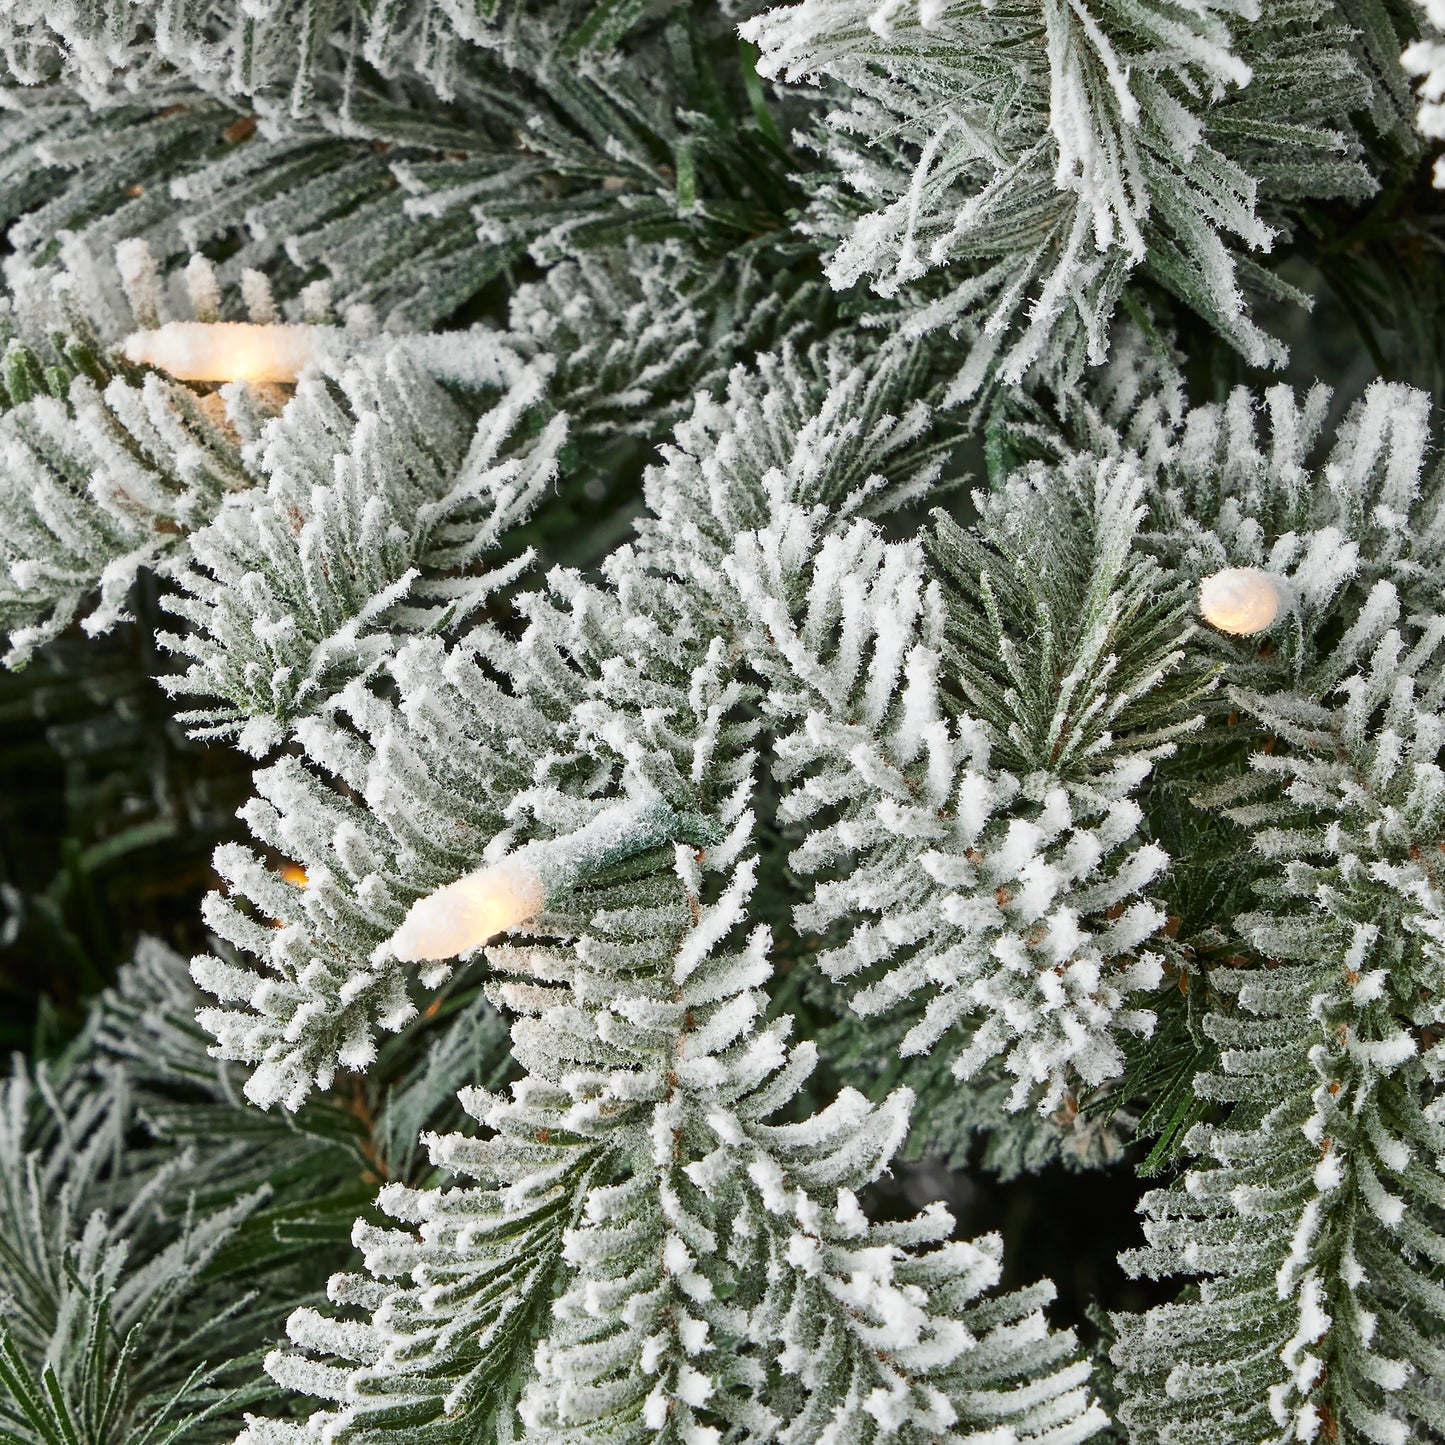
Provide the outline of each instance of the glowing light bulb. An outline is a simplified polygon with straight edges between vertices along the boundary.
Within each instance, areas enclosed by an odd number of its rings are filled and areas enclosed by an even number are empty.
[[[1252,635],[1268,629],[1277,619],[1284,607],[1284,594],[1278,579],[1259,568],[1228,568],[1202,579],[1199,588],[1199,606],[1201,614],[1210,625],[1227,634],[1238,636]]]
[[[540,913],[546,905],[546,894],[540,876],[522,860],[509,859],[474,872],[417,901],[390,941],[390,949],[399,960],[414,962],[449,959],[477,947],[509,929],[522,925]]]
[[[625,858],[672,842],[707,848],[719,842],[722,833],[710,819],[691,814],[679,815],[663,797],[650,795],[603,806],[589,821],[572,833],[523,845],[502,860],[475,871],[416,902],[395,934],[372,954],[378,960],[389,955],[406,962],[444,961],[476,948],[505,931],[525,925],[546,909],[554,908],[580,884]]]
[[[156,329],[136,332],[124,341],[123,352],[132,363],[148,364],[164,370],[180,380],[221,382],[242,380],[258,383],[292,383],[318,353],[318,331],[328,330],[309,326],[236,322],[170,322]]]

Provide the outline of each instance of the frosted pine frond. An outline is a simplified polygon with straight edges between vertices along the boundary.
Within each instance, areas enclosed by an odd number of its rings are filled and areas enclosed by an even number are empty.
[[[686,814],[713,813],[749,773],[754,725],[739,713],[742,696],[719,639],[699,635],[685,596],[637,576],[624,552],[614,561],[623,597],[566,573],[554,574],[552,591],[516,599],[527,624],[515,642],[484,625],[450,653],[432,638],[410,642],[388,665],[401,705],[384,702],[360,685],[348,688],[331,717],[305,719],[295,733],[306,762],[287,757],[256,776],[259,796],[243,813],[258,842],[303,866],[309,885],[293,889],[250,849],[224,848],[216,860],[232,896],[208,900],[205,916],[223,941],[258,960],[257,971],[217,957],[195,961],[200,984],[228,1005],[201,1014],[223,1054],[256,1067],[247,1089],[257,1102],[299,1104],[314,1085],[328,1086],[338,1064],[363,1068],[374,1055],[373,1029],[397,1029],[414,1014],[407,968],[384,946],[414,900],[506,853],[517,841],[574,833],[596,815],[606,789],[630,785]],[[432,964],[422,978],[431,987],[447,975],[449,964]]]
[[[90,606],[82,625],[95,635],[126,619],[126,598],[139,572],[169,575],[185,567],[192,535],[213,520],[229,496],[248,490],[256,480],[244,447],[279,404],[276,394],[237,383],[206,392],[129,363],[117,346],[130,333],[197,316],[213,321],[223,302],[241,304],[240,287],[223,287],[210,261],[194,255],[182,276],[163,277],[146,242],[131,238],[102,261],[78,243],[68,245],[66,267],[11,268],[14,295],[0,299],[0,337],[7,345],[0,369],[0,448],[6,457],[4,518],[0,525],[0,559],[9,577],[0,586],[0,622],[9,632],[8,664],[16,667]],[[269,305],[269,293],[258,273],[241,272],[257,306]],[[327,331],[346,344],[344,332]]]
[[[255,134],[246,112],[167,77],[157,77],[138,96],[117,88],[103,106],[93,107],[62,85],[0,83],[0,217],[14,254],[6,256],[5,271],[15,288],[17,270],[45,270],[82,254],[81,266],[106,265],[119,241],[144,241],[159,262],[182,262],[196,246],[186,238],[174,191],[178,176],[219,162],[249,148]],[[124,172],[125,185],[104,184],[103,176]],[[255,253],[240,258],[240,266],[257,265]]]
[[[1284,221],[1277,199],[1340,195],[1360,198],[1373,188],[1344,115],[1371,100],[1371,82],[1350,50],[1350,34],[1330,10],[1195,5],[1185,20],[1167,6],[1047,3],[977,8],[954,3],[880,4],[875,0],[807,0],[768,11],[742,27],[762,52],[761,71],[782,81],[829,82],[827,114],[814,143],[829,168],[817,181],[806,230],[832,249],[827,275],[838,288],[866,279],[883,297],[901,297],[910,330],[967,326],[974,343],[950,399],[969,399],[991,377],[1014,384],[1037,363],[1064,386],[1105,354],[1108,324],[1132,273],[1143,267],[1206,319],[1255,365],[1280,360],[1283,350],[1250,320],[1247,301],[1257,253],[1270,250]],[[1308,66],[1281,67],[1281,56],[1305,48]]]
[[[177,72],[205,92],[257,99],[262,106],[304,116],[338,79],[341,71],[359,57],[384,76],[406,75],[423,79],[441,100],[454,98],[459,71],[466,71],[470,44],[502,52],[515,62],[558,50],[565,54],[604,53],[634,27],[648,6],[604,0],[570,0],[545,6],[511,0],[481,0],[465,7],[450,0],[413,0],[375,10],[320,0],[286,0],[260,11],[231,0],[193,0],[177,5],[114,0],[90,6],[69,2],[44,7],[33,0],[8,0],[0,10],[0,47],[26,84],[53,79],[58,68],[68,83],[92,101],[103,101],[119,77],[139,91],[145,79]]]
[[[103,992],[92,1009],[86,1036],[115,1087],[134,1093],[133,1108],[153,1138],[197,1153],[196,1170],[214,1170],[234,1193],[270,1189],[273,1176],[293,1181],[302,1195],[322,1195],[340,1179],[349,1204],[358,1159],[343,1129],[340,1136],[323,1103],[317,1110],[288,1118],[262,1115],[243,1099],[235,1066],[215,1057],[210,1038],[197,1024],[196,1013],[204,1001],[190,976],[185,959],[155,938],[142,937],[132,958],[119,969],[115,984]],[[465,1079],[491,1077],[506,1046],[495,1011],[484,1003],[458,1011],[450,1027],[432,1035],[415,1068],[405,1068],[388,1081],[386,1099],[373,1122],[371,1143],[394,1177],[406,1177],[420,1126],[450,1113],[456,1086]]]
[[[0,130],[13,148],[0,175],[0,216],[17,218],[8,233],[17,254],[7,260],[7,273],[47,269],[64,257],[72,273],[84,272],[122,240],[144,240],[168,274],[184,266],[189,253],[230,237],[244,241],[218,267],[224,282],[234,282],[243,269],[265,268],[285,317],[302,320],[304,289],[323,274],[341,316],[358,309],[396,330],[436,326],[522,254],[538,226],[576,212],[566,197],[537,195],[545,165],[517,151],[513,135],[498,132],[477,113],[473,123],[414,119],[357,98],[346,136],[314,119],[259,121],[247,106],[227,103],[172,81],[161,88],[153,106],[121,93],[97,111],[47,86],[40,97],[0,89]],[[483,243],[474,209],[486,197],[498,199],[499,209]],[[110,183],[118,166],[135,182],[123,188]],[[519,224],[502,235],[499,225],[515,215]],[[514,104],[503,113],[519,124]]]
[[[114,986],[104,992],[94,1010],[93,1023],[96,1047],[109,1058],[120,1061],[128,1076],[144,1084],[192,1086],[210,1092],[225,1093],[224,1067],[208,1055],[206,1036],[196,1027],[195,1012],[200,999],[186,969],[186,961],[157,939],[142,937],[132,958],[120,969]]]
[[[414,1180],[428,1172],[417,1137],[429,1128],[452,1126],[463,1117],[455,1096],[459,1086],[496,1083],[510,1071],[506,1024],[480,996],[453,998],[446,1021],[425,1021],[391,1046],[386,1080],[360,1081],[347,1098],[318,1098],[293,1115],[263,1114],[243,1099],[235,1065],[215,1058],[210,1039],[195,1021],[202,998],[188,974],[186,960],[155,939],[145,938],[93,1008],[86,1035],[112,1092],[128,1097],[152,1149],[184,1152],[198,1178],[208,1178],[211,1198],[263,1192],[271,1209],[282,1208],[291,1224],[261,1226],[274,1245],[265,1263],[280,1297],[294,1302],[298,1290],[347,1258],[346,1240],[355,1208],[370,1191],[357,1180],[358,1165],[391,1180]]]
[[[980,522],[970,530],[939,517],[930,550],[945,590],[947,614],[946,677],[968,713],[990,727],[993,757],[1023,774],[1044,768],[1075,783],[1105,776],[1126,762],[1167,755],[1169,741],[1189,729],[1189,707],[1204,685],[1196,669],[1182,669],[1193,630],[1185,620],[1192,598],[1150,558],[1139,555],[1138,536],[1146,521],[1146,474],[1128,461],[1104,461],[1059,476],[1037,467],[1011,479],[992,495],[974,494]]]
[[[318,78],[344,64],[344,54],[331,33],[349,27],[347,8],[317,0],[290,0],[256,15],[239,4],[191,3],[172,6],[121,3],[40,5],[31,0],[9,0],[0,11],[0,48],[21,60],[22,79],[32,84],[61,70],[70,85],[92,102],[104,101],[113,82],[123,76],[138,91],[145,81],[178,72],[203,89],[222,94],[281,96],[287,109],[300,115],[309,109]],[[372,16],[363,29],[362,47],[369,61],[386,69],[404,65],[419,73],[432,73],[443,96],[457,41],[442,6],[423,0]]]
[[[957,1075],[971,1077],[997,1058],[1015,1078],[1011,1108],[1035,1099],[1044,1113],[1061,1106],[1075,1078],[1096,1086],[1120,1071],[1119,1032],[1149,1032],[1153,1016],[1130,996],[1158,985],[1163,960],[1153,939],[1166,919],[1145,891],[1169,862],[1160,847],[1139,836],[1143,815],[1134,795],[1183,726],[1203,678],[1177,678],[1187,631],[1181,600],[1132,549],[1142,482],[1136,473],[1106,465],[1084,487],[1057,497],[1024,481],[987,503],[978,540],[940,520],[930,569],[918,547],[885,544],[861,524],[820,544],[799,523],[741,540],[730,570],[757,618],[757,665],[774,684],[769,707],[792,715],[777,744],[776,772],[787,788],[781,816],[806,832],[791,865],[818,880],[813,901],[797,910],[798,925],[826,939],[819,965],[833,978],[850,980],[853,1007],[863,1014],[922,1007],[901,1043],[905,1055],[926,1052],[947,1034]]]
[[[357,1229],[371,1276],[336,1277],[331,1296],[370,1317],[352,1321],[300,1310],[289,1325],[295,1350],[271,1356],[267,1367],[278,1382],[337,1403],[298,1426],[254,1419],[244,1439],[252,1445],[335,1437],[381,1442],[403,1428],[426,1439],[529,1440],[764,1440],[931,1440],[940,1429],[981,1445],[1005,1425],[1015,1439],[1084,1440],[1104,1425],[1068,1336],[1050,1335],[1039,1313],[1047,1287],[999,1299],[979,1298],[999,1278],[998,1242],[945,1243],[952,1222],[938,1206],[903,1224],[870,1225],[853,1192],[884,1169],[905,1128],[906,1095],[874,1107],[850,1092],[810,1120],[774,1122],[815,1066],[812,1046],[788,1046],[789,1020],[764,1023],[768,935],[739,929],[755,864],[713,880],[681,849],[676,875],[656,874],[652,906],[611,905],[607,885],[574,899],[580,931],[571,943],[492,950],[494,999],[515,1016],[512,1047],[527,1076],[506,1096],[473,1091],[463,1097],[485,1133],[431,1138],[432,1159],[461,1179],[454,1188],[384,1193],[384,1208],[420,1231]]]
[[[274,49],[285,74],[250,80],[204,71],[126,71],[94,96],[94,112],[56,84],[37,96],[0,84],[0,131],[15,148],[0,171],[0,218],[19,217],[10,237],[25,264],[50,265],[62,229],[102,253],[123,237],[143,238],[167,267],[193,249],[226,249],[223,271],[263,267],[283,305],[299,309],[300,293],[324,273],[340,313],[364,306],[389,330],[436,327],[527,254],[547,265],[586,252],[675,237],[715,259],[737,247],[740,235],[777,230],[796,198],[781,150],[737,118],[750,113],[730,26],[706,8],[677,17],[665,37],[656,26],[639,26],[626,53],[557,64],[558,35],[548,29],[500,45],[486,24],[458,66],[400,61],[384,82],[349,57],[341,31],[297,37],[291,27],[322,15],[309,0],[239,21],[256,32],[273,22],[293,43]],[[409,26],[416,12],[376,11],[377,24]],[[452,14],[465,26],[477,13],[457,8]],[[154,107],[135,96],[159,93]],[[247,98],[227,98],[233,82]]]
[[[14,337],[5,353],[4,372],[6,407],[0,414],[0,604],[0,624],[8,634],[7,666],[23,665],[34,649],[62,631],[100,594],[83,619],[89,633],[104,632],[125,618],[126,595],[139,570],[173,568],[183,555],[188,534],[216,514],[226,496],[249,485],[237,437],[219,396],[212,401],[160,376],[113,370],[83,343],[38,353]]]
[[[1445,487],[1438,469],[1426,470],[1429,398],[1406,387],[1378,382],[1348,411],[1323,462],[1314,463],[1330,401],[1327,388],[1316,386],[1299,399],[1285,386],[1269,389],[1260,405],[1241,387],[1223,404],[1196,407],[1177,429],[1161,430],[1150,444],[1160,466],[1149,496],[1151,515],[1144,543],[1179,578],[1193,582],[1228,567],[1257,567],[1280,579],[1286,595],[1288,614],[1270,634],[1268,648],[1207,629],[1200,640],[1228,663],[1232,684],[1264,692],[1296,687],[1319,699],[1362,661],[1395,616],[1437,612],[1445,586]]]
[[[736,354],[753,348],[753,341],[789,321],[778,297],[747,264],[702,264],[675,242],[667,245],[629,247],[620,253],[583,254],[550,267],[543,280],[517,287],[508,309],[511,335],[519,345],[525,337],[556,360],[554,391],[578,433],[607,441],[616,436],[660,437],[689,412],[697,392],[720,390]]]
[[[180,716],[202,736],[236,736],[245,749],[260,755],[276,745],[303,714],[319,710],[352,679],[372,675],[408,634],[444,631],[459,624],[514,578],[530,559],[525,553],[499,554],[504,534],[527,518],[554,477],[567,423],[557,414],[545,421],[546,367],[524,369],[505,346],[480,336],[470,343],[500,394],[472,429],[470,414],[399,347],[308,375],[256,447],[257,488],[232,502],[191,543],[189,565],[176,577],[182,594],[162,604],[189,625],[182,635],[162,635],[161,644],[191,660],[186,673],[163,680],[172,695],[218,701]]]
[[[239,1290],[217,1258],[267,1199],[267,1189],[239,1187],[224,1203],[188,1208],[185,1201],[208,1184],[207,1164],[220,1167],[245,1149],[223,1148],[204,1160],[195,1149],[169,1148],[145,1139],[136,1099],[123,1071],[94,1065],[81,1044],[59,1063],[18,1070],[0,1085],[0,1390],[0,1421],[9,1439],[35,1445],[76,1438],[116,1445],[159,1431],[195,1427],[229,1403],[244,1376],[234,1360],[264,1336],[274,1298]]]
[[[1057,1165],[1071,1172],[1090,1171],[1121,1163],[1140,1115],[1124,1105],[1095,1111],[1084,1106],[1104,1094],[1066,1095],[1051,1113],[1009,1107],[1016,1082],[999,1059],[991,1060],[962,1085],[952,1070],[953,1055],[946,1047],[903,1057],[900,1045],[918,1019],[917,1010],[903,1008],[864,1017],[847,1006],[851,980],[836,982],[809,976],[806,997],[823,1007],[830,1020],[818,1037],[820,1050],[842,1081],[872,1092],[894,1078],[905,1078],[916,1099],[904,1158],[944,1163],[950,1170],[982,1170],[1004,1182]]]
[[[358,688],[342,699],[372,731],[355,734],[336,721],[305,719],[296,731],[306,762],[286,756],[256,775],[257,795],[241,813],[258,843],[297,863],[307,876],[304,889],[288,884],[259,852],[231,844],[218,852],[215,863],[230,893],[208,897],[203,913],[225,952],[192,960],[197,984],[220,1003],[199,1013],[199,1023],[215,1037],[218,1055],[250,1065],[246,1094],[264,1107],[280,1101],[296,1109],[314,1088],[330,1086],[339,1064],[361,1069],[375,1057],[374,1029],[398,1030],[417,1013],[405,970],[393,959],[371,957],[398,926],[413,898],[466,872],[504,823],[505,806],[532,781],[531,760],[507,748],[507,731],[545,747],[555,723],[523,699],[511,700],[486,678],[448,667],[437,643],[414,643],[403,649],[395,665],[420,687],[411,722]],[[440,745],[445,769],[421,761]]]
[[[441,575],[467,567],[528,509],[550,477],[564,424],[558,420],[508,458],[494,455],[505,439],[480,428],[465,471],[457,453],[458,475],[431,481],[430,508],[411,519],[413,555],[389,536],[392,555],[360,558],[346,543],[347,519],[306,523],[314,499],[299,473],[319,466],[331,484],[331,457],[308,436],[288,453],[283,442],[246,449],[286,397],[239,382],[206,392],[129,364],[111,348],[131,330],[156,328],[197,307],[209,318],[248,284],[255,307],[269,308],[271,299],[257,272],[241,272],[242,288],[224,288],[211,263],[195,256],[181,277],[163,277],[143,242],[117,247],[117,263],[103,265],[73,251],[73,271],[24,273],[20,292],[0,316],[0,333],[7,331],[0,430],[8,491],[0,547],[8,579],[0,585],[0,624],[8,628],[11,667],[63,630],[99,594],[83,623],[94,634],[125,620],[127,594],[141,570],[187,577],[192,620],[208,627],[216,612],[256,606],[255,588],[237,595],[203,581],[190,549],[197,532],[208,527],[205,563],[231,580],[265,572],[246,558],[267,551],[271,584],[289,556],[293,596],[306,566],[337,568],[337,589],[305,597],[314,634],[332,620],[338,632],[363,625],[376,593],[400,586],[413,560]],[[425,371],[473,386],[516,382],[521,390],[493,416],[493,429],[541,398],[546,362],[522,383],[520,359],[502,342],[470,334],[403,341],[392,364],[407,376],[382,387],[399,442],[405,415],[423,468],[446,467],[442,436],[417,438],[414,432],[460,415]],[[284,715],[287,688],[306,690],[305,664],[284,653],[247,692],[236,680],[276,638],[252,632],[248,619],[240,656],[190,637],[185,645],[229,675],[209,678],[203,663],[180,688],[244,695],[256,712],[256,686],[281,694],[262,700]],[[432,625],[461,615],[487,594],[485,576],[459,586],[433,574],[412,599],[412,626]],[[360,512],[369,504],[374,529],[387,492],[370,499],[353,465],[349,486],[326,494],[352,505],[351,535],[371,546]],[[316,332],[333,352],[324,371],[342,369],[346,354],[369,350],[363,336],[328,326]],[[302,387],[314,400],[300,409],[293,433],[337,408],[320,377]],[[350,418],[365,440],[381,423],[380,403],[368,403],[372,419]],[[373,372],[384,374],[387,344],[371,343]],[[241,496],[281,471],[288,477],[262,494]],[[332,653],[360,645],[342,635],[333,639]],[[487,511],[489,526],[474,533],[478,507]],[[374,576],[351,576],[357,566],[377,568]],[[410,412],[397,389],[414,393]],[[367,390],[358,372],[352,391]]]
[[[707,334],[708,311],[694,304],[688,293],[700,289],[684,255],[672,248],[636,248],[620,257],[585,255],[550,267],[543,280],[516,288],[509,306],[509,327],[558,361],[557,383],[576,425],[602,438],[619,433],[648,435],[666,415],[659,416],[654,398],[666,397],[674,409],[686,401],[716,363]]]
[[[739,534],[766,527],[774,518],[797,511],[823,530],[845,527],[852,518],[881,516],[937,492],[953,436],[934,422],[926,397],[927,377],[919,358],[902,349],[881,351],[865,360],[853,345],[834,343],[803,350],[787,346],[731,373],[724,397],[700,397],[664,452],[665,465],[650,469],[644,482],[649,511],[639,522],[640,545],[647,561],[702,589],[726,584],[720,574]]]
[[[1237,922],[1264,966],[1215,971],[1210,979],[1220,1003],[1205,1025],[1220,1049],[1218,1068],[1195,1082],[1206,1097],[1234,1106],[1226,1123],[1195,1129],[1187,1141],[1198,1162],[1177,1186],[1145,1197],[1147,1247],[1125,1258],[1132,1273],[1202,1275],[1198,1298],[1115,1319],[1125,1424],[1139,1441],[1196,1442],[1297,1437],[1402,1442],[1445,1430],[1445,1405],[1438,1394],[1445,1222],[1438,1186],[1445,1136],[1440,1100],[1445,911],[1436,861],[1445,832],[1445,772],[1441,771],[1440,626],[1438,614],[1414,632],[1415,644],[1390,631],[1304,730],[1301,701],[1281,695],[1256,702],[1258,719],[1282,744],[1250,758],[1264,786],[1242,818],[1269,865],[1260,889],[1264,909]]]
[[[796,913],[801,930],[824,937],[823,969],[850,982],[856,1007],[868,1014],[919,1007],[902,1047],[915,1055],[955,1029],[952,1051],[968,1076],[1001,1059],[1015,1076],[1014,1107],[1035,1096],[1047,1113],[1063,1104],[1072,1071],[1099,1085],[1123,1064],[1114,1029],[1148,1031],[1150,1016],[1125,1000],[1160,979],[1160,956],[1144,945],[1165,919],[1141,894],[1167,860],[1136,835],[1142,815],[1132,796],[1182,723],[1201,680],[1171,681],[1187,633],[1181,596],[1164,592],[1152,563],[1130,554],[1143,480],[1133,470],[1108,468],[1055,508],[1044,485],[1015,487],[991,521],[1010,592],[991,612],[949,617],[949,598],[976,596],[984,566],[943,523],[933,566],[916,545],[888,544],[864,517],[935,482],[937,451],[916,445],[927,420],[905,357],[886,353],[863,368],[837,350],[796,357],[787,352],[731,379],[726,399],[701,403],[647,483],[652,515],[641,524],[645,558],[685,579],[738,628],[738,648],[766,685],[761,701],[785,791],[780,816],[801,841],[791,866],[819,879],[814,900]],[[1028,614],[1033,661],[1020,660],[1011,628]],[[941,695],[948,675],[968,677],[952,698]],[[949,633],[968,629],[961,661]],[[976,656],[990,625],[989,660]]]
[[[1150,515],[1137,541],[1187,587],[1228,567],[1258,567],[1281,589],[1282,613],[1264,632],[1239,637],[1201,628],[1190,645],[1223,669],[1210,723],[1184,771],[1202,812],[1185,817],[1189,832],[1235,828],[1227,863],[1181,857],[1185,888],[1212,897],[1212,928],[1181,941],[1211,1052],[1192,1092],[1228,1112],[1184,1137],[1194,1162],[1178,1184],[1145,1197],[1147,1247],[1125,1256],[1131,1272],[1198,1280],[1179,1300],[1136,1317],[1116,1315],[1121,1422],[1134,1440],[1182,1445],[1291,1438],[1402,1442],[1439,1433],[1440,1236],[1445,1222],[1434,1189],[1441,1149],[1438,1054],[1440,966],[1436,855],[1442,838],[1440,478],[1426,473],[1427,399],[1406,388],[1376,384],[1350,411],[1325,450],[1326,391],[1271,390],[1260,407],[1248,393],[1134,431]],[[1216,902],[1253,890],[1256,906],[1229,920]],[[1056,486],[1094,459],[1073,457],[1052,474]]]
[[[1400,63],[1408,74],[1418,78],[1419,107],[1416,118],[1416,127],[1422,137],[1432,141],[1445,140],[1445,34],[1445,7],[1436,0],[1421,0],[1420,7],[1425,19],[1425,33],[1402,53]],[[1432,172],[1436,188],[1445,188],[1445,159],[1437,158]]]
[[[287,1118],[262,1115],[240,1097],[228,1066],[207,1057],[184,960],[157,940],[144,938],[63,1054],[5,1079],[0,1091],[0,1425],[11,1441],[50,1445],[61,1439],[120,1445],[171,1438],[218,1445],[233,1439],[245,1408],[270,1408],[275,1388],[257,1378],[259,1358],[298,1299],[318,1296],[327,1274],[347,1261],[346,1231],[370,1191],[356,1179],[362,1160],[392,1177],[410,1178],[416,1128],[458,1118],[453,1092],[463,1078],[493,1080],[504,1045],[496,1014],[482,1001],[459,1010],[426,1050],[398,1049],[370,1131],[333,1103]]]

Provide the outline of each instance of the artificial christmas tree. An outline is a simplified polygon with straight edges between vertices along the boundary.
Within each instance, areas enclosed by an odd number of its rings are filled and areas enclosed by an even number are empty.
[[[477,5],[0,4],[0,209],[6,229],[0,504],[1,754],[9,796],[0,970],[16,1006],[0,1143],[0,1433],[29,1445],[435,1441],[881,1442],[1404,1445],[1445,1438],[1445,483],[1434,457],[1445,276],[1430,140],[1438,126],[1439,17],[1399,0],[973,5],[960,0],[483,0]],[[1101,1287],[1056,1298],[1012,1211],[969,1239],[951,1210],[997,1186],[1050,1211],[1049,1264],[1089,1263]],[[1110,1240],[1075,1225],[1074,1194],[1100,1179],[1122,1224]]]

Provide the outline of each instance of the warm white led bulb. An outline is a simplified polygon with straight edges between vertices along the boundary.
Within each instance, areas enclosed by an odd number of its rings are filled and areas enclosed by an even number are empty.
[[[1220,631],[1237,636],[1252,635],[1268,629],[1284,609],[1284,595],[1279,580],[1261,569],[1246,567],[1225,569],[1202,579],[1199,588],[1199,609],[1205,620]]]
[[[406,962],[443,961],[477,948],[503,932],[529,923],[586,879],[639,852],[686,839],[695,846],[711,846],[718,834],[705,819],[679,816],[661,796],[651,795],[605,806],[575,832],[526,844],[500,861],[477,870],[417,901],[393,937],[377,949],[376,958],[391,955]]]
[[[170,322],[156,329],[133,333],[123,345],[124,354],[132,363],[153,365],[180,380],[221,382],[241,380],[259,383],[292,383],[317,354],[318,328],[304,325],[262,324],[242,322]]]
[[[522,863],[506,860],[468,875],[415,902],[390,942],[391,950],[399,960],[414,962],[450,959],[479,946],[503,932],[527,922],[543,910],[546,903],[544,887],[536,872]]]

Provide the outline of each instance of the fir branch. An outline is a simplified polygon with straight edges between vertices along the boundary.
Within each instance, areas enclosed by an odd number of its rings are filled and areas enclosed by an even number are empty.
[[[546,374],[480,337],[472,344],[504,389],[471,431],[468,413],[401,351],[356,361],[333,376],[313,371],[263,439],[255,463],[259,485],[192,539],[189,565],[176,578],[181,595],[162,604],[189,625],[184,634],[161,634],[160,645],[191,659],[186,673],[162,680],[172,695],[218,699],[214,704],[179,715],[201,737],[235,737],[245,750],[260,756],[278,744],[302,715],[324,709],[349,681],[373,674],[406,636],[453,630],[526,569],[531,555],[498,556],[503,536],[526,519],[555,474],[567,424],[560,415],[544,422]]]
[[[952,1222],[937,1208],[906,1224],[870,1226],[852,1191],[882,1170],[901,1136],[906,1095],[874,1108],[850,1093],[810,1121],[771,1123],[815,1065],[812,1046],[787,1047],[788,1021],[762,1024],[767,938],[763,930],[730,944],[752,881],[750,859],[713,883],[681,847],[675,871],[578,896],[575,942],[493,950],[494,998],[514,1015],[513,1049],[528,1071],[509,1099],[474,1091],[466,1103],[489,1134],[431,1139],[432,1158],[478,1185],[382,1196],[389,1211],[422,1231],[361,1232],[372,1276],[333,1280],[332,1298],[372,1312],[358,1324],[306,1312],[292,1317],[291,1337],[304,1351],[342,1358],[340,1366],[286,1353],[267,1362],[275,1378],[340,1403],[298,1427],[254,1421],[245,1440],[278,1443],[343,1431],[360,1441],[390,1439],[402,1427],[430,1439],[507,1439],[515,1382],[525,1381],[517,1409],[531,1439],[741,1439],[928,1438],[941,1427],[980,1441],[1006,1419],[1020,1438],[1085,1439],[1100,1427],[1067,1337],[1040,1335],[1037,1312],[1047,1290],[974,1302],[998,1274],[997,1242],[940,1245]],[[656,896],[639,908],[639,882]]]
[[[761,70],[782,81],[832,82],[812,143],[821,159],[805,229],[830,251],[827,274],[838,288],[866,279],[883,297],[904,297],[904,324],[912,332],[967,326],[973,343],[949,399],[968,401],[992,378],[1016,385],[1037,363],[1062,393],[1106,353],[1108,326],[1132,273],[1143,268],[1257,365],[1280,362],[1284,350],[1251,320],[1244,292],[1260,275],[1247,254],[1269,250],[1287,217],[1285,206],[1307,195],[1363,198],[1373,187],[1347,114],[1374,102],[1378,79],[1356,56],[1340,17],[1324,7],[1266,7],[1261,15],[1205,5],[1181,12],[1145,4],[976,7],[955,3],[880,4],[875,0],[809,0],[769,11],[742,27],[762,51]],[[1300,46],[1311,52],[1309,67],[1280,65],[1277,58]],[[1390,36],[1390,20],[1376,8],[1371,15]]]

